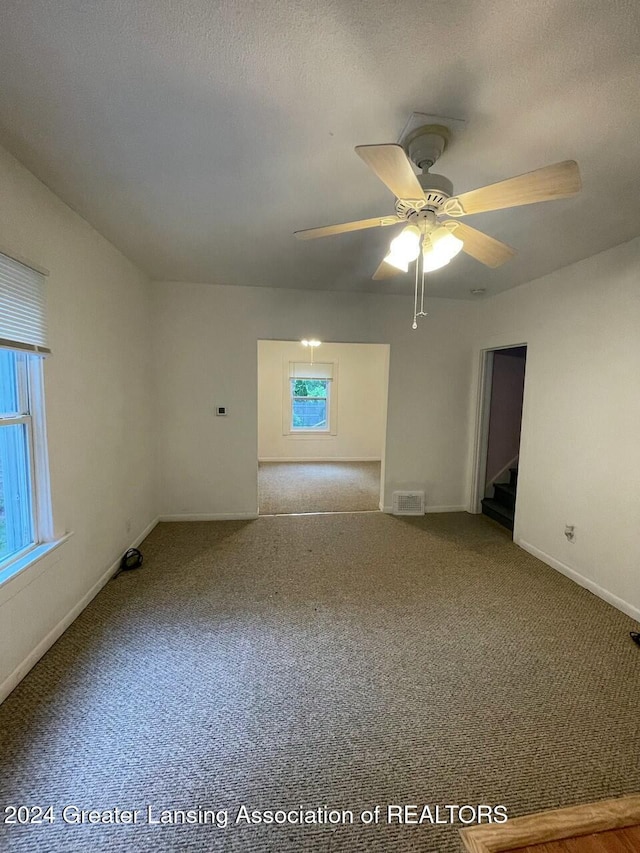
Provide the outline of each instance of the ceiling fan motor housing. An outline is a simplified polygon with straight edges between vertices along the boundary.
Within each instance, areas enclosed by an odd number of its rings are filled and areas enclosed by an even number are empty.
[[[424,191],[427,200],[426,206],[438,209],[443,205],[445,201],[453,195],[453,184],[449,179],[442,175],[426,172],[417,176],[418,180]]]
[[[409,199],[397,201],[395,206],[397,215],[403,218],[411,218],[416,212],[425,214],[429,211],[439,212],[447,199],[453,195],[453,186],[451,180],[441,175],[426,172],[416,177],[424,191],[425,199],[413,200]]]

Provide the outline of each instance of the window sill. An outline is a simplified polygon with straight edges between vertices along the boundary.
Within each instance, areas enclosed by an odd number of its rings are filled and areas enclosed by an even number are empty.
[[[308,438],[314,439],[333,438],[337,435],[335,432],[327,430],[317,431],[313,431],[290,431],[282,434],[286,437],[298,439],[299,438],[303,439]]]
[[[33,581],[40,573],[46,569],[49,562],[47,558],[61,546],[69,540],[74,533],[68,532],[57,540],[36,545],[0,569],[0,605],[12,597],[23,588]],[[27,570],[39,565],[40,570],[33,574]]]

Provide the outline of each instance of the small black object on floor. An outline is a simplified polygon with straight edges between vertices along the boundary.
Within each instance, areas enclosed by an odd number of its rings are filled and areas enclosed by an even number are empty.
[[[514,516],[517,485],[518,468],[510,468],[510,483],[493,483],[494,495],[492,498],[484,498],[482,501],[482,512],[499,523],[510,530],[514,529]]]
[[[119,576],[121,572],[138,568],[142,566],[144,557],[141,552],[136,548],[129,548],[122,558],[117,573],[112,577],[114,579]]]
[[[630,636],[634,643],[636,643],[639,647],[640,645],[640,632],[630,631]]]

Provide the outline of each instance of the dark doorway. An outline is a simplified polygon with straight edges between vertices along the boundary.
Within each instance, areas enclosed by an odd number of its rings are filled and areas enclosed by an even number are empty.
[[[482,512],[510,530],[514,527],[522,414],[526,360],[526,345],[492,351],[491,384],[484,492],[485,496],[482,502]]]

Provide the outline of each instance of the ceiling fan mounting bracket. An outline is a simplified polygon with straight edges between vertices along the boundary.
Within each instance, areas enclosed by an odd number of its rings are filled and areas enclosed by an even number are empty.
[[[420,170],[427,171],[436,163],[448,145],[451,135],[450,131],[445,125],[437,124],[427,124],[410,131],[402,141],[402,145],[410,159]]]

